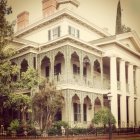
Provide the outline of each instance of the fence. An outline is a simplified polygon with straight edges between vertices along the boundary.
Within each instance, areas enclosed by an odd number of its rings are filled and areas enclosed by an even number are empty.
[[[65,132],[66,133],[62,135],[64,136],[68,138],[68,137],[79,136],[95,136],[95,137],[99,136],[103,135],[101,136],[108,135],[109,133],[109,128],[90,128],[86,129],[80,128],[74,128],[72,129],[66,129]],[[140,134],[140,127],[138,128],[112,128],[112,135],[125,135]],[[23,133],[23,135],[19,134],[21,135],[12,136],[5,133],[3,135],[1,132],[0,137],[0,139],[8,139],[12,138],[17,139],[22,139],[26,138],[27,139],[43,139],[44,137],[45,136],[46,138],[46,135],[42,136],[40,135],[29,135],[25,136]],[[59,138],[62,134],[61,130],[51,130],[48,135],[51,139],[51,137],[53,138],[54,136]]]

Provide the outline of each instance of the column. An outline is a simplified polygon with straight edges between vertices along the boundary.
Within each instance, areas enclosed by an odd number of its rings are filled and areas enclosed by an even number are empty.
[[[91,83],[93,86],[93,67],[94,63],[92,61],[91,63]]]
[[[129,91],[130,95],[129,100],[129,124],[130,126],[134,125],[134,77],[133,73],[134,75],[133,70],[133,65],[129,63],[128,66],[128,77]]]
[[[121,114],[121,124],[124,124],[122,125],[124,126],[120,125],[122,126],[120,127],[126,127],[127,125],[126,126],[127,122],[126,109],[126,75],[125,71],[126,73],[125,68],[125,61],[121,59],[120,62],[120,81],[121,95],[120,100]]]
[[[116,120],[116,127],[118,127],[118,111],[117,96],[117,70],[116,66],[117,66],[116,60],[116,56],[115,58],[114,56],[110,58],[110,79],[111,93],[112,98],[111,101],[111,111],[114,116]]]
[[[52,52],[50,59],[51,57],[50,61],[51,65],[50,74],[50,81],[52,82],[54,79],[54,60],[55,62],[54,54]]]
[[[69,48],[67,45],[67,49],[65,53],[65,78],[68,84],[69,80],[70,82],[71,76],[71,64],[70,66],[71,62],[71,51],[70,53]]]
[[[100,63],[101,73],[101,88],[103,88],[103,63],[102,58]]]
[[[83,60],[80,60],[80,78],[82,82],[83,80]]]
[[[80,78],[82,82],[83,80],[83,57],[81,53],[80,60]]]
[[[83,119],[84,121],[83,114],[83,100],[81,100],[80,104],[81,116],[81,122],[83,125]]]
[[[140,107],[139,109],[140,105],[140,67],[136,67],[136,85],[137,89],[136,87],[137,99],[136,106],[136,110],[137,118],[136,116],[137,120],[137,125],[139,125],[140,127]]]
[[[73,108],[71,107],[73,107],[71,95],[70,97],[70,92],[71,91],[67,90],[67,96],[66,94],[67,99],[66,97],[65,111],[66,114],[65,115],[66,120],[69,124],[71,126],[73,119],[73,113],[72,112]]]
[[[134,76],[133,69],[133,65],[129,63],[128,66],[128,77],[129,91],[132,96],[134,93]]]

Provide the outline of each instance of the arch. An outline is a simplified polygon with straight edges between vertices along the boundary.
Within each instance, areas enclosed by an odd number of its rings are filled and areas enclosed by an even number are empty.
[[[99,98],[97,97],[94,102],[94,111],[95,113],[99,111],[101,108],[101,102]]]
[[[80,103],[80,99],[78,95],[76,93],[72,98],[72,102],[76,103]]]
[[[45,55],[41,62],[41,75],[48,78],[50,74],[50,59],[46,56]]]
[[[89,74],[90,76],[91,67],[90,60],[88,56],[85,56],[83,59],[83,74],[86,78]]]
[[[64,69],[65,60],[64,59],[64,54],[60,51],[56,54],[54,62],[54,75],[58,75],[65,72],[63,71]]]
[[[71,54],[71,63],[73,68],[73,73],[75,78],[76,78],[75,76],[80,74],[80,60],[79,60],[79,57],[78,54],[76,52],[74,52]],[[77,78],[79,78],[77,77]]]
[[[27,71],[28,67],[28,61],[25,59],[23,59],[21,63],[21,66],[20,73],[25,72]]]
[[[94,71],[101,73],[101,69],[99,61],[96,59],[94,62]]]
[[[75,94],[72,98],[73,107],[73,111],[74,121],[79,122],[81,121],[81,109],[80,100],[77,94]]]

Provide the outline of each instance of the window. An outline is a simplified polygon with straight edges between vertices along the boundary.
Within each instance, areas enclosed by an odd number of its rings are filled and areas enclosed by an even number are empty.
[[[61,72],[61,63],[58,63],[54,68],[54,73],[55,75],[59,75]]]
[[[46,66],[46,77],[49,77],[49,66]]]
[[[80,111],[81,113],[80,108],[80,104],[74,103],[73,103],[74,117],[74,121],[80,122],[81,120],[81,116]]]
[[[36,57],[33,57],[33,64],[35,70],[36,68]]]
[[[83,115],[84,121],[87,121],[87,105],[85,104],[83,104]]]
[[[79,74],[80,72],[80,68],[75,64],[73,64],[73,74]]]
[[[48,30],[48,39],[49,41],[53,39],[55,39],[59,37],[60,37],[60,26],[57,27],[51,30]]]
[[[73,27],[69,26],[68,29],[69,35],[72,35],[78,38],[80,37],[80,33],[78,29],[76,29]]]
[[[85,66],[83,69],[83,75],[86,76],[87,76],[87,68]]]

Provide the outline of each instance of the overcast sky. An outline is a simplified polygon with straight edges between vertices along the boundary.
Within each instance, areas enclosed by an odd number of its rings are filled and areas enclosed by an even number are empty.
[[[117,4],[119,0],[78,0],[80,2],[80,6],[77,8],[76,13],[77,11],[79,15],[87,19],[91,22],[100,27],[101,28],[108,28],[108,32],[112,34],[114,34],[115,30],[116,14],[117,8]],[[136,31],[140,38],[140,0],[120,0],[121,1],[122,13],[122,23],[131,28],[131,29]],[[30,21],[34,21],[39,18],[42,17],[42,0],[8,0],[8,5],[12,6],[13,12],[12,14],[8,16],[8,20],[15,20],[17,15],[21,12],[26,10],[30,12]]]

